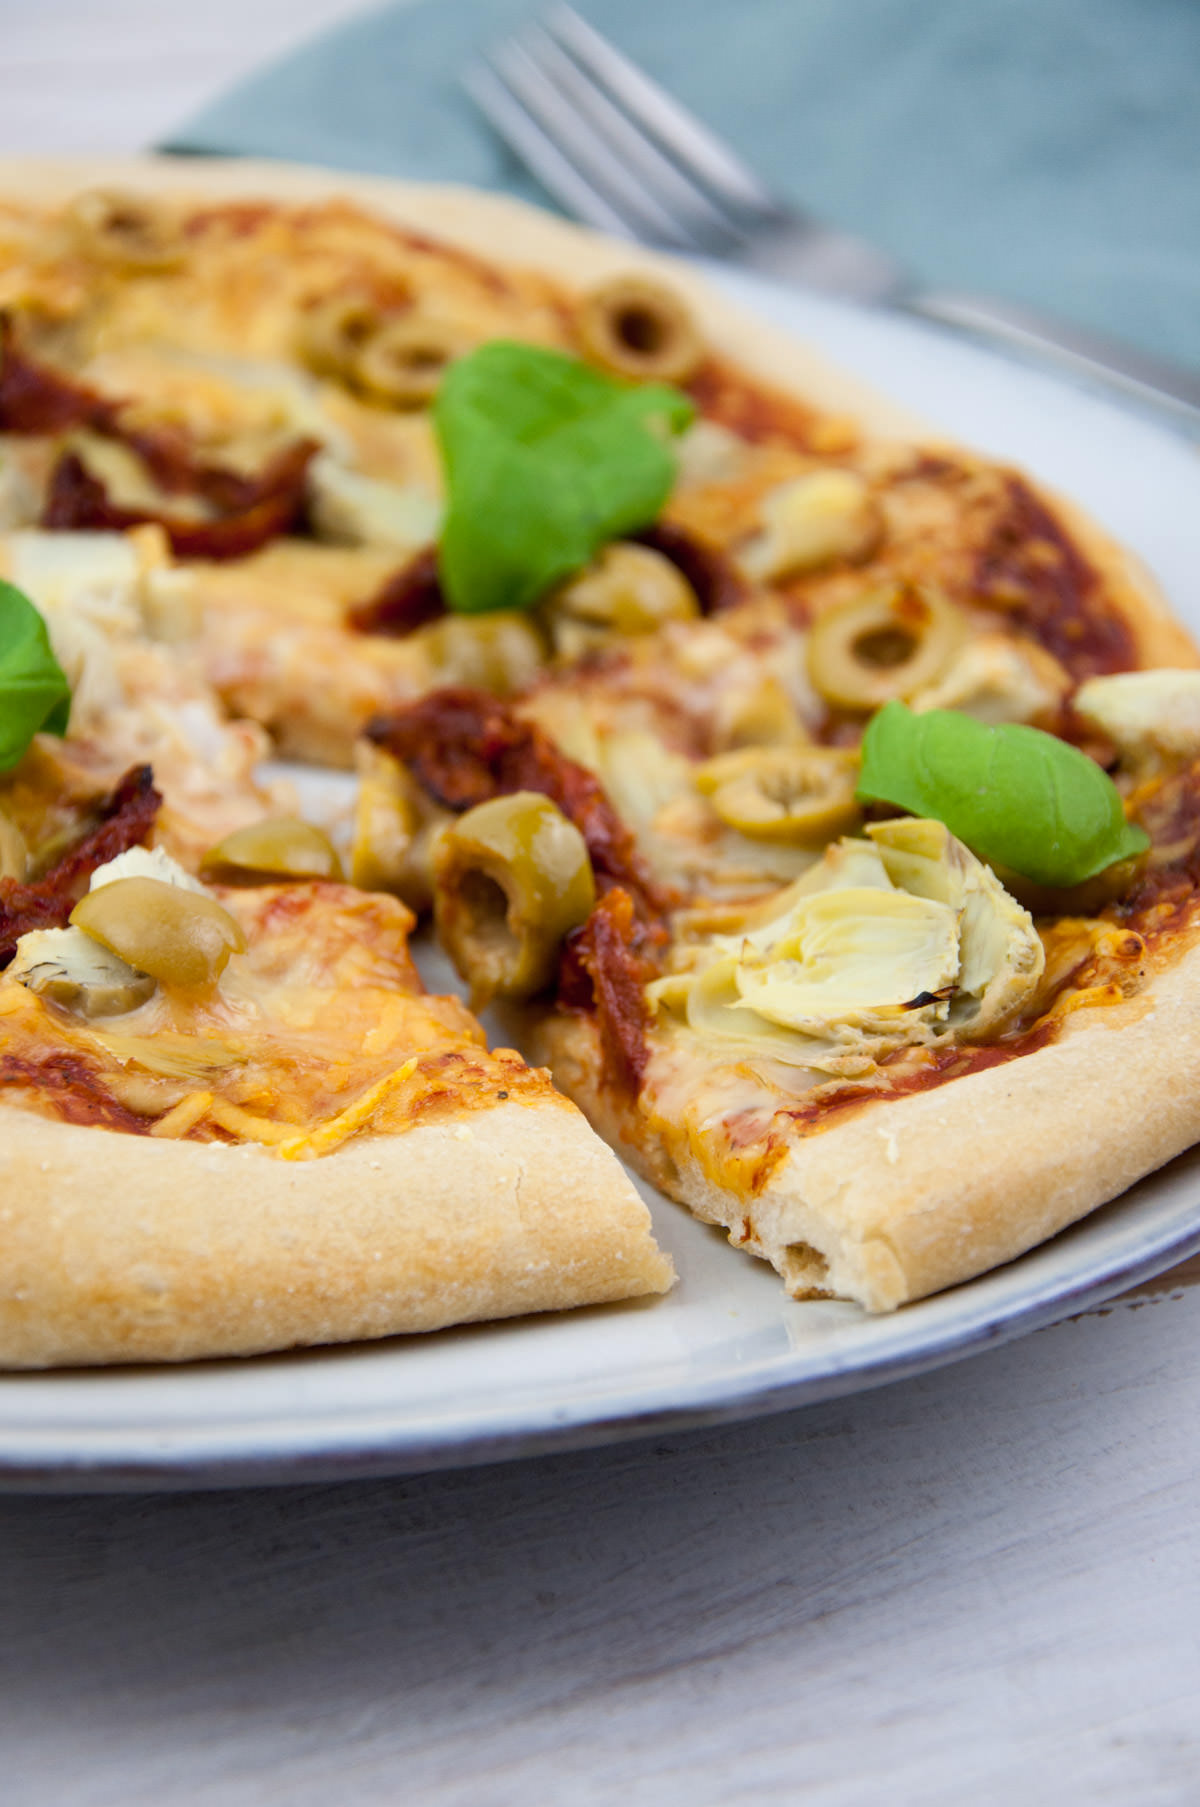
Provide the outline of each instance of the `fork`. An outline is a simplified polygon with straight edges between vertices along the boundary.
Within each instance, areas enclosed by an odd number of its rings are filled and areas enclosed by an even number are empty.
[[[915,286],[893,259],[857,237],[840,231],[776,197],[730,147],[605,39],[569,6],[560,2],[465,72],[463,85],[494,129],[568,213],[609,234],[687,255],[726,259],[809,290],[859,303],[881,305],[1051,360],[1083,377],[1170,411],[1178,424],[1200,432],[1200,374],[1015,303]]]

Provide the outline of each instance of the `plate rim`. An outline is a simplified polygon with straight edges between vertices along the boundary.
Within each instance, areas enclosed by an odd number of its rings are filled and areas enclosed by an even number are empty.
[[[1104,1303],[1200,1250],[1200,1193],[1175,1210],[1147,1240],[1086,1252],[1075,1274],[1037,1282],[1037,1263],[1066,1238],[1086,1236],[1097,1212],[1006,1266],[895,1315],[900,1331],[862,1359],[828,1363],[816,1370],[773,1373],[763,1380],[705,1378],[700,1398],[664,1383],[597,1400],[580,1413],[535,1403],[468,1428],[454,1419],[443,1432],[415,1427],[403,1409],[362,1441],[350,1427],[340,1436],[329,1412],[315,1423],[299,1408],[265,1444],[260,1421],[226,1421],[224,1434],[187,1425],[171,1439],[155,1427],[96,1430],[85,1446],[7,1422],[0,1396],[0,1492],[83,1492],[210,1488],[365,1478],[489,1463],[737,1422],[900,1381],[975,1354]],[[0,193],[11,178],[38,170],[57,183],[92,181],[118,171],[149,174],[168,185],[217,179],[217,187],[336,191],[372,201],[463,191],[309,166],[244,159],[133,157],[102,159],[0,157]],[[1093,402],[1114,418],[1186,450],[1168,424],[1120,398],[973,342],[927,322],[887,319],[886,325],[958,351]],[[862,321],[867,312],[848,303],[792,294],[780,283],[695,260],[691,267],[739,319],[747,319],[745,294]],[[5,1375],[4,1388],[30,1380],[68,1388],[86,1371],[64,1370],[35,1376]],[[676,262],[637,249],[624,254],[672,268]],[[603,243],[555,215],[553,228]],[[507,197],[487,197],[527,215],[539,212]],[[869,394],[870,382],[849,370],[847,385]],[[806,328],[771,326],[793,340],[808,338]],[[919,1327],[923,1308],[936,1327],[923,1339]],[[297,1352],[312,1362],[337,1351]],[[1130,1191],[1160,1182],[1162,1168]],[[503,1321],[483,1328],[495,1336],[509,1328]],[[92,1394],[105,1376],[87,1371]],[[1130,1193],[1098,1210],[1120,1210]],[[186,1385],[187,1367],[171,1375]],[[837,353],[826,361],[840,373]],[[945,431],[924,426],[926,437]]]

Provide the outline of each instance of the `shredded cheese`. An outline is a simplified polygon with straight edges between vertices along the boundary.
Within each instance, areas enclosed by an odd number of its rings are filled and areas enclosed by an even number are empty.
[[[300,1160],[314,1158],[326,1154],[366,1126],[383,1100],[409,1079],[417,1069],[417,1059],[413,1056],[400,1067],[373,1086],[354,1103],[311,1133],[291,1137],[278,1143],[276,1151],[285,1160]]]

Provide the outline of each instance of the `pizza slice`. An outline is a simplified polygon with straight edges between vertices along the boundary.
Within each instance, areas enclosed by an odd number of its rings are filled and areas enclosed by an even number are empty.
[[[650,727],[644,701],[628,727],[626,673],[592,683],[590,711],[569,678],[511,706],[469,690],[438,693],[375,725],[359,834],[387,841],[389,791],[397,883],[427,886],[441,938],[478,997],[509,997],[522,1042],[653,1183],[777,1268],[795,1297],[838,1296],[884,1311],[1006,1261],[1108,1199],[1200,1137],[1200,1109],[1186,1073],[1200,1027],[1195,998],[1200,890],[1200,671],[1178,668],[1093,677],[1071,693],[1075,730],[1113,766],[1115,784],[1092,755],[1046,731],[893,702],[868,720],[861,749],[812,739],[699,756],[682,748],[673,705]],[[571,744],[592,763],[568,756],[541,724],[571,721]]]
[[[407,949],[413,917],[400,901],[343,885],[330,841],[254,782],[262,730],[222,720],[206,687],[138,634],[134,618],[148,550],[136,533],[46,543],[41,536],[11,536],[3,555],[41,597],[60,664],[39,615],[17,589],[0,587],[7,770],[0,777],[0,1076],[3,1082],[0,1359],[7,1367],[186,1359],[358,1339],[664,1291],[673,1273],[651,1238],[648,1213],[616,1161],[549,1081],[510,1050],[487,1051],[482,1030],[457,999],[426,994]],[[46,723],[23,752],[11,743],[19,720]],[[65,666],[76,680],[72,723],[64,738]]]

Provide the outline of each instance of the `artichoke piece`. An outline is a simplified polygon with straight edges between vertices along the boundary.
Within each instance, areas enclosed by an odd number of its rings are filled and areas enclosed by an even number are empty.
[[[392,319],[364,339],[353,360],[352,373],[359,387],[373,398],[397,407],[414,408],[427,406],[433,400],[447,366],[471,349],[471,339],[452,322],[413,313]]]
[[[320,539],[338,544],[379,546],[414,555],[437,539],[443,512],[441,503],[423,489],[371,477],[346,465],[328,451],[318,454],[308,469],[308,509],[314,530]]]
[[[435,917],[439,936],[461,976],[470,983],[473,1007],[478,1008],[497,996],[514,1000],[534,995],[552,981],[563,936],[587,919],[595,903],[594,876],[584,839],[577,828],[541,792],[521,791],[485,802],[466,812],[439,835],[434,849]]]
[[[7,976],[38,994],[88,1019],[123,1014],[144,1004],[156,990],[155,978],[134,968],[78,927],[33,931],[20,938]]]
[[[787,918],[785,931],[764,958],[756,959],[748,952],[736,962],[734,978],[739,997],[768,1021],[814,1036],[827,1036],[842,1027],[884,1037],[899,1031],[899,1039],[908,1040],[906,1017],[917,1021],[952,992],[959,970],[957,914],[948,905],[899,890],[869,887],[820,892],[801,898]]]
[[[819,1071],[846,1075],[868,1071],[883,1053],[906,1044],[935,1042],[951,1030],[969,1040],[987,1039],[1004,1029],[1033,994],[1044,970],[1045,953],[1031,919],[983,865],[938,822],[904,819],[870,826],[867,840],[845,839],[828,848],[821,862],[768,905],[747,911],[741,934],[717,936],[693,953],[693,970],[650,990],[652,999],[684,1009],[689,1026],[700,1034],[752,1045],[759,1052]],[[779,1046],[782,1032],[795,1039],[790,1055]]]
[[[809,746],[745,748],[717,756],[695,770],[696,787],[711,799],[713,809],[723,822],[751,838],[816,845],[854,826],[861,814],[854,795],[858,770],[858,756],[846,750]]]
[[[5,811],[0,810],[0,877],[20,881],[26,879],[29,863],[28,847],[22,832]]]
[[[1200,669],[1159,669],[1090,678],[1080,687],[1073,701],[1076,714],[1111,740],[1126,761],[1136,766],[1152,765],[1159,759],[1192,759],[1200,752]]]
[[[904,818],[868,826],[867,832],[879,852],[891,881],[910,893],[943,902],[956,911],[959,921],[960,962],[956,993],[948,1014],[948,1023],[967,1039],[983,1039],[1001,1030],[1030,995],[1044,972],[1045,951],[1028,912],[1006,891],[991,869],[978,860],[940,821]]]
[[[258,822],[234,831],[206,853],[201,864],[202,871],[215,873],[224,870],[295,878],[340,880],[343,876],[341,862],[329,837],[319,828],[297,817],[279,817]]]
[[[748,576],[765,583],[815,569],[839,560],[860,564],[875,552],[884,534],[883,517],[864,480],[854,472],[834,468],[811,473],[783,484],[768,494],[762,505],[763,532],[744,548],[739,561]]]
[[[508,696],[530,685],[545,665],[546,649],[535,625],[522,612],[497,611],[475,616],[448,614],[411,634],[410,642],[422,647],[430,661],[435,683],[481,687],[500,697]]]
[[[606,642],[613,636],[628,637],[652,633],[670,621],[694,620],[701,613],[696,593],[674,563],[656,550],[627,541],[610,544],[593,563],[558,588],[546,601],[545,612],[557,653],[571,660]]]
[[[115,879],[89,892],[73,910],[70,922],[137,969],[166,984],[189,990],[207,989],[221,975],[232,953],[245,951],[246,940],[239,924],[214,898],[154,878],[132,877]]]
[[[705,348],[691,314],[679,297],[666,285],[638,274],[608,280],[583,298],[576,323],[584,355],[614,374],[633,378],[676,383],[685,381],[699,368]]]
[[[67,220],[82,248],[88,254],[123,271],[149,274],[171,269],[183,261],[184,243],[180,222],[164,204],[148,196],[125,191],[106,189],[88,191],[74,198],[67,208]]]
[[[1072,685],[1069,676],[1055,657],[1032,641],[1019,643],[1004,635],[982,635],[970,641],[955,654],[936,682],[913,693],[908,702],[915,712],[954,709],[990,725],[1037,722],[1039,718],[1052,715]]]
[[[354,751],[360,784],[356,801],[350,869],[351,883],[363,889],[389,892],[399,896],[418,915],[428,910],[433,902],[432,844],[437,833],[453,819],[451,813],[433,804],[399,761],[372,742],[360,741]]]
[[[117,881],[132,878],[148,878],[208,898],[211,894],[204,885],[161,848],[149,849],[136,845],[92,872],[88,889],[93,892]]]
[[[939,677],[966,637],[966,622],[951,602],[929,587],[900,583],[853,598],[820,614],[810,633],[807,652],[809,677],[823,698],[838,707],[856,711],[873,710],[896,698],[906,699]]]

